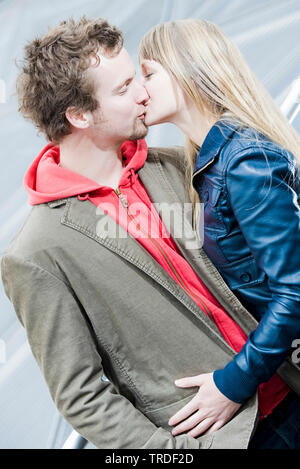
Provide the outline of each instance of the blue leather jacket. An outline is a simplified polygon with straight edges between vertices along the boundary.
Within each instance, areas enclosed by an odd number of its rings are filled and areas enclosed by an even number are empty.
[[[193,175],[193,184],[204,204],[204,249],[234,293],[259,322],[257,329],[251,332],[244,347],[225,368],[214,372],[214,381],[221,392],[233,401],[241,403],[254,394],[259,384],[268,380],[292,350],[292,343],[295,338],[300,338],[300,211],[299,204],[300,188],[299,169],[292,154],[248,128],[242,127],[237,123],[231,123],[220,120],[211,128],[196,159]]]

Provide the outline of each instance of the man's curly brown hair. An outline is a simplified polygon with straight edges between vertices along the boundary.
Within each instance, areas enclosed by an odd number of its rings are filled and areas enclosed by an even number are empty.
[[[27,118],[31,119],[39,130],[44,133],[49,140],[58,144],[64,136],[71,133],[71,127],[65,115],[67,109],[72,106],[82,112],[95,111],[98,107],[98,102],[95,97],[94,85],[91,79],[87,77],[87,70],[91,64],[91,57],[99,59],[96,55],[99,50],[110,55],[117,54],[123,46],[123,35],[116,27],[110,26],[106,20],[101,19],[89,19],[83,17],[76,23],[72,18],[62,22],[56,27],[49,29],[45,35],[30,42],[25,48],[25,56],[22,70],[17,79],[17,88],[19,103],[19,111]]]

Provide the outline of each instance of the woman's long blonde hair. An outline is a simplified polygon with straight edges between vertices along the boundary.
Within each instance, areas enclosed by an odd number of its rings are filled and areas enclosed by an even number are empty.
[[[220,28],[211,22],[192,19],[186,19],[159,24],[151,29],[143,38],[140,44],[139,58],[157,61],[168,71],[197,106],[200,112],[209,112],[215,116],[224,118],[228,121],[236,121],[261,133],[274,142],[293,153],[298,163],[300,163],[300,137],[274,102],[271,97],[250,69],[237,46],[226,36]],[[186,145],[188,159],[187,170],[187,177],[191,198],[194,205],[194,221],[198,219],[196,207],[199,200],[198,196],[192,185],[192,173],[199,148],[194,142],[187,138]]]

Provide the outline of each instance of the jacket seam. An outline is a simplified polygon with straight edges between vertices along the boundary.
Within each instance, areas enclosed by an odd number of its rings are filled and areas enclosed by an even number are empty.
[[[232,303],[234,310],[238,313],[243,315],[244,318],[244,313],[245,312],[241,311],[241,306],[244,310],[244,307],[239,304],[239,301],[235,296],[230,290],[228,286],[228,290],[223,290],[223,294],[225,294],[228,300]],[[204,263],[208,266],[208,270],[211,270],[211,274],[212,272],[214,276],[214,281],[221,289],[223,286],[223,282],[225,283],[219,272],[217,270],[217,273],[212,271],[212,269],[209,269],[210,265],[210,260],[208,263],[206,257],[202,256],[202,259]],[[239,322],[241,325],[241,321],[239,318]],[[244,326],[241,327],[244,329]],[[247,325],[247,329],[249,328]]]
[[[181,159],[173,156],[170,156],[167,152],[166,155],[168,157],[168,161],[179,169],[182,174],[185,174],[187,168],[185,167],[187,166],[182,163],[181,164]],[[158,150],[162,151],[157,152],[159,151],[154,147],[148,149],[151,150],[151,156],[149,155],[151,160],[156,164],[158,159],[159,163],[161,162],[162,156],[164,148]],[[176,148],[179,148],[184,150],[184,147],[180,146]],[[149,161],[149,158],[147,158],[147,161]]]
[[[19,256],[15,256],[14,254],[6,254],[3,258],[3,260],[5,256],[5,260],[10,257],[12,259],[16,259],[28,265],[38,269],[47,274],[51,277],[55,279],[59,282],[65,285],[68,289],[68,290],[72,291],[71,287],[60,278],[55,275],[54,274],[43,267],[38,263],[32,261],[26,258],[23,258]],[[41,251],[44,252],[44,250]]]
[[[251,420],[250,423],[247,428],[249,429],[247,433],[247,436],[244,441],[245,441],[245,445],[246,443],[248,447],[251,437],[255,430],[255,424],[257,419],[258,413],[258,406],[256,403],[256,413],[252,413],[252,415],[253,415]],[[258,401],[258,398],[257,393],[256,391],[255,399]]]
[[[133,390],[136,396],[139,400],[144,406],[144,410],[148,410],[148,408],[151,408],[150,404],[140,392],[137,386],[126,370],[126,369],[116,354],[111,348],[111,347],[107,345],[106,341],[104,341],[102,337],[101,339],[97,333],[96,336],[99,341],[107,352],[110,357],[117,365],[120,371],[125,377],[127,381],[129,384],[131,390]]]
[[[248,145],[247,147],[243,148],[231,153],[229,149],[228,151],[230,156],[225,163],[223,168],[222,175],[225,179],[226,178],[228,169],[228,166],[232,163],[234,159],[236,159],[239,157],[247,156],[245,154],[248,150],[253,150],[254,146],[256,149],[256,145],[251,144],[253,145]],[[284,153],[274,149],[271,150],[264,145],[260,145],[262,146],[257,147],[257,150],[264,150],[267,152],[275,153],[276,155],[284,158],[288,164],[289,166],[291,163],[287,157]],[[252,151],[253,155],[254,154],[258,152],[256,150],[255,153]],[[222,152],[225,152],[225,148],[224,148]]]
[[[159,170],[159,172],[161,176],[168,186],[171,192],[176,198],[176,200],[179,200],[177,196],[177,194],[174,189],[171,183],[167,177],[166,176],[163,170],[161,163],[161,161],[158,155],[156,155],[156,160],[155,162]]]

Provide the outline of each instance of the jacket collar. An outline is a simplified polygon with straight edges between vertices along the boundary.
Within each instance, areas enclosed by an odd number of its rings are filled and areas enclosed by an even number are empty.
[[[206,137],[200,150],[196,158],[195,164],[193,172],[193,178],[199,173],[204,170],[207,166],[213,163],[226,143],[240,126],[239,122],[234,122],[227,120],[219,120],[210,130]]]

